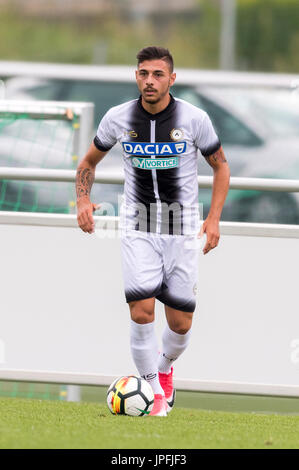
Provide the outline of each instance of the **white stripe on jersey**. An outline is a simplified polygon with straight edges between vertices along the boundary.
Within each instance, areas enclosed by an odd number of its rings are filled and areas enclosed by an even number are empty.
[[[152,173],[153,183],[157,206],[157,214],[156,229],[156,233],[160,233],[161,227],[160,228],[161,210],[161,202],[158,189],[157,176],[157,171],[160,171],[153,168]],[[150,135],[151,143],[155,143],[155,134],[156,122],[155,120],[151,120],[151,131]],[[150,158],[154,159],[157,157],[153,154]]]

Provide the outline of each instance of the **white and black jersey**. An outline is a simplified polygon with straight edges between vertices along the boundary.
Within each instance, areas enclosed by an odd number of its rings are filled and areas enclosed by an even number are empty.
[[[183,235],[195,233],[199,228],[198,183],[197,178],[197,167],[198,149],[205,158],[217,151],[221,145],[207,113],[189,103],[171,96],[169,105],[162,111],[156,114],[151,114],[144,109],[141,102],[141,97],[110,109],[103,118],[98,128],[94,143],[97,148],[102,151],[108,151],[116,142],[120,142],[123,150],[123,158],[125,175],[123,223],[127,228],[160,234],[179,234]]]

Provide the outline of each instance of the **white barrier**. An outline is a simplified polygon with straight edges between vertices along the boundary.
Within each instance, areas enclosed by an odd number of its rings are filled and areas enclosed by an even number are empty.
[[[113,238],[84,234],[76,225],[75,216],[14,213],[4,212],[0,214],[1,243],[0,248],[1,323],[0,330],[1,357],[0,366],[0,379],[72,383],[109,384],[115,376],[136,372],[131,358],[129,344],[129,310],[124,297],[120,260],[120,241],[118,237]],[[190,346],[175,366],[176,386],[183,389],[226,392],[299,396],[299,332],[297,267],[299,263],[299,227],[233,223],[223,222],[221,226],[221,238],[219,246],[207,255],[200,255],[199,290]],[[164,323],[163,304],[156,302],[157,331],[160,336]]]

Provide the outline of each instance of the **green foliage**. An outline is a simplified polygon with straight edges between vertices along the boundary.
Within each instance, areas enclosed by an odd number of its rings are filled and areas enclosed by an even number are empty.
[[[220,6],[219,0],[198,0],[198,7],[193,16],[172,15],[168,17],[157,14],[147,19],[120,16],[106,17],[99,15],[91,20],[83,19],[79,21],[71,18],[67,20],[23,17],[15,11],[0,11],[0,60],[16,60],[87,64],[96,63],[119,64],[135,64],[136,52],[147,45],[159,44],[169,48],[173,54],[176,66],[181,67],[214,69],[219,67],[219,46],[221,25]],[[299,0],[236,0],[237,6],[236,69],[285,72],[299,72],[299,57],[298,53],[299,41]]]
[[[16,60],[87,64],[94,63],[123,64],[135,64],[138,50],[148,45],[158,44],[170,49],[175,59],[176,66],[195,68],[201,67],[218,68],[218,46],[219,12],[217,3],[205,0],[201,2],[195,15],[191,17],[172,16],[168,18],[157,15],[146,20],[141,19],[114,17],[103,18],[99,16],[90,21],[69,19],[68,21],[62,20],[52,20],[21,17],[16,11],[0,11],[0,60]]]
[[[299,58],[298,54],[299,38],[298,23],[299,25],[299,2],[295,0],[238,0],[237,29],[237,56],[238,68],[249,70],[254,70],[288,72],[299,72]]]

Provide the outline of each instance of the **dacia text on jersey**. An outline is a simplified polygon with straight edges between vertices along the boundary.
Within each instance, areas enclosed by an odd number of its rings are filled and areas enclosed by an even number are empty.
[[[179,164],[178,156],[185,152],[186,148],[186,142],[172,143],[174,142],[165,143],[129,142],[124,142],[122,145],[126,154],[132,157],[132,165],[135,167],[148,170],[155,169],[164,169],[177,167]]]
[[[185,152],[186,148],[186,142],[178,142],[180,143],[170,142],[149,143],[147,142],[123,142],[122,145],[125,152],[130,155],[139,156],[168,156],[179,155]]]

